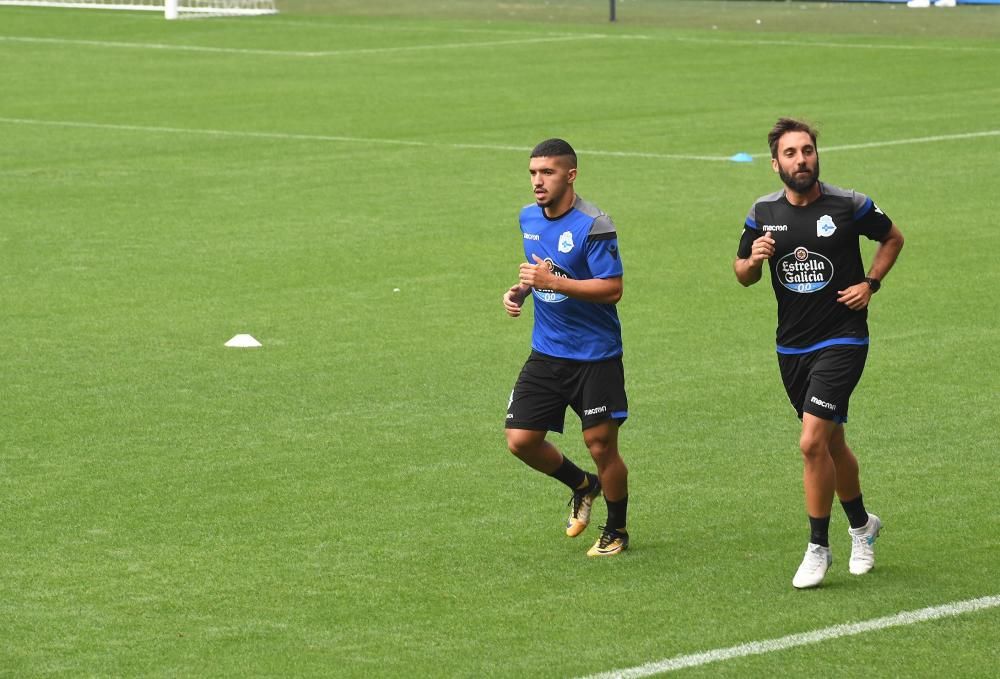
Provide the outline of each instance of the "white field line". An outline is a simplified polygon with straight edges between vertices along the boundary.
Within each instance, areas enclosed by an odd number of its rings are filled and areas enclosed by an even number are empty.
[[[582,35],[578,32],[556,31],[537,32],[492,26],[488,28],[476,27],[477,28],[415,24],[408,25],[398,24],[348,22],[281,19],[271,15],[266,20],[268,26],[280,25],[320,31],[341,32],[350,32],[365,31],[385,33],[450,34],[463,34],[554,37]],[[649,39],[649,36],[640,34],[587,33],[596,36],[623,39]]]
[[[934,45],[905,45],[882,43],[847,43],[824,41],[790,40],[786,39],[705,38],[674,36],[658,36],[647,34],[631,34],[627,33],[615,34],[589,34],[589,37],[612,38],[622,40],[643,40],[755,46],[775,46],[818,47],[836,49],[857,49],[911,51],[997,52],[1000,48],[986,45],[974,46]],[[341,30],[356,30],[409,32],[462,33],[526,35],[523,31],[492,28],[488,29],[450,28],[444,29],[428,27],[368,25],[364,24],[319,24],[307,22],[283,20],[268,18],[268,25],[278,24],[316,28],[320,27]],[[546,36],[568,36],[581,34],[549,32]]]
[[[547,43],[603,39],[609,36],[598,34],[581,34],[487,41],[448,43],[439,43],[393,47],[313,51],[274,50],[157,43],[141,43],[0,35],[0,42],[66,45],[102,48],[150,50],[268,56],[310,58],[399,53],[405,52],[476,48]]]
[[[984,131],[938,135],[863,143],[828,146],[819,146],[819,153],[852,150],[878,148],[892,146],[928,143],[1000,136],[1000,130],[986,130]],[[753,158],[770,158],[770,153],[751,154]]]
[[[911,51],[1000,52],[1000,48],[989,46],[961,46],[939,45],[906,45],[879,43],[844,43],[816,41],[772,39],[708,38],[684,37],[672,37],[663,38],[669,41],[695,43],[733,45],[760,46],[779,46],[810,47],[840,49],[857,49]]]
[[[837,625],[808,632],[762,641],[671,658],[634,667],[589,676],[587,679],[628,679],[651,676],[686,668],[755,655],[759,655],[889,628],[962,615],[968,613],[1000,607],[1000,596],[988,596],[979,598],[935,606],[855,623]]]
[[[222,137],[298,141],[309,141],[388,145],[469,150],[505,151],[528,153],[532,147],[507,145],[439,142],[429,142],[414,140],[391,139],[328,135],[223,130],[94,123],[74,121],[47,121],[43,120],[0,117],[0,124],[27,125],[137,132],[196,135]],[[581,149],[577,152],[589,155],[634,158],[716,161],[728,161],[729,157],[676,154]]]
[[[530,147],[509,145],[441,142],[431,142],[415,140],[357,137],[351,136],[244,131],[96,123],[77,121],[58,121],[0,117],[0,124],[58,127],[163,134],[194,135],[228,138],[261,139],[284,141],[308,141],[387,145],[468,150],[480,150],[525,153],[530,152]],[[963,133],[825,147],[820,148],[820,152],[866,149],[900,145],[938,142],[1000,136],[1000,129],[976,132]],[[587,149],[578,149],[579,154],[610,157],[721,162],[730,162],[730,156],[721,156]],[[768,153],[752,154],[752,158],[770,158]]]
[[[593,33],[579,34],[549,33],[540,36],[476,42],[437,43],[392,47],[302,51],[298,50],[276,50],[245,48],[229,48],[199,45],[90,40],[0,35],[0,42],[8,42],[81,46],[98,48],[151,50],[310,58],[381,54],[418,51],[459,49],[602,39],[654,41],[659,38],[650,35]],[[915,51],[1000,52],[1000,48],[985,46],[912,45],[819,42],[786,40],[667,37],[661,40],[684,43],[759,46],[787,46],[848,49]],[[488,32],[471,29],[451,29],[451,33]],[[513,31],[505,31],[507,35],[526,35]],[[488,31],[493,34],[502,31]],[[354,28],[365,30],[363,26]]]
[[[601,36],[621,39],[655,40],[715,44],[725,44],[759,46],[787,46],[820,47],[838,49],[855,49],[921,51],[980,51],[993,52],[1000,51],[996,46],[903,45],[882,43],[842,43],[826,41],[817,41],[757,38],[758,39],[710,37],[703,38],[679,36],[656,36],[648,34],[615,33]],[[495,28],[449,28],[377,24],[314,22],[307,20],[293,20],[268,17],[268,25],[285,25],[318,29],[387,31],[410,32],[485,33],[525,35],[524,31]],[[573,34],[550,32],[545,35],[571,35]]]

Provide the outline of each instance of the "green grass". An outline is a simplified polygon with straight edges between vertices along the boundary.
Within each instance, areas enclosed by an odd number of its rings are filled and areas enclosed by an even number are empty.
[[[0,304],[4,310],[0,365],[0,676],[576,676],[994,594],[1000,527],[996,512],[998,271],[991,248],[998,136],[822,153],[822,147],[998,130],[1000,8],[969,7],[922,13],[886,6],[724,2],[620,2],[618,24],[606,23],[607,2],[300,1],[267,19],[168,22],[146,14],[1,8]],[[774,301],[766,284],[742,290],[730,272],[741,224],[753,199],[778,187],[769,165],[600,154],[610,152],[717,156],[766,151],[765,131],[783,113],[819,123],[823,178],[873,195],[908,237],[901,259],[872,305],[869,367],[853,400],[849,439],[860,456],[867,504],[886,521],[877,570],[860,580],[846,574],[846,520],[833,516],[835,566],[822,590],[796,593],[789,584],[805,543],[796,420],[783,395],[773,355]],[[581,151],[579,193],[608,211],[618,224],[626,273],[622,315],[631,416],[621,440],[631,472],[630,553],[597,563],[583,556],[595,531],[574,542],[561,536],[565,497],[558,484],[521,466],[505,451],[501,415],[529,345],[530,317],[509,320],[499,304],[522,256],[515,212],[530,201],[526,150],[558,134]],[[691,676],[984,676],[996,671],[998,609],[684,671]],[[581,464],[587,456],[573,424],[553,440]],[[225,350],[223,342],[244,331],[264,342],[260,350]],[[114,46],[110,43],[226,48],[223,52]]]

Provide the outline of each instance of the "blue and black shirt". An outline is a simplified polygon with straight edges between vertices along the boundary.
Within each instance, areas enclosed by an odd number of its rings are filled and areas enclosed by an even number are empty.
[[[867,308],[856,311],[837,301],[839,291],[863,281],[866,276],[860,249],[860,235],[879,242],[886,237],[893,223],[867,195],[820,182],[821,197],[803,208],[790,204],[783,190],[757,199],[749,211],[738,250],[738,258],[750,257],[753,241],[767,233],[775,240],[775,252],[768,262],[772,286],[778,303],[777,352],[783,354],[807,353],[832,345],[866,345],[868,341]]]
[[[621,277],[623,273],[615,226],[609,216],[595,206],[577,196],[571,210],[556,219],[549,219],[537,204],[525,205],[519,216],[526,260],[534,265],[533,254],[550,263],[553,273],[559,276],[580,280]],[[559,358],[581,361],[597,361],[622,355],[621,328],[615,305],[582,301],[551,291],[534,289],[533,296],[535,303],[532,348],[537,352]]]

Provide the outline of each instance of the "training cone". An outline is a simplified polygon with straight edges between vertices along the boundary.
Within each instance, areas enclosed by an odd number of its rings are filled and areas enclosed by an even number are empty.
[[[752,155],[744,152],[740,152],[730,157],[730,161],[734,162],[743,163],[749,163],[753,161]]]
[[[225,347],[242,348],[249,348],[260,347],[263,345],[249,334],[238,334],[225,343]]]

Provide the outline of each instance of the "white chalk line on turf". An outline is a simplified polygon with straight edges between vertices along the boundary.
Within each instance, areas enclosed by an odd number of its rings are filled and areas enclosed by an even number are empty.
[[[388,145],[433,148],[503,151],[527,153],[532,149],[528,146],[438,142],[329,135],[224,130],[95,123],[75,121],[47,121],[43,120],[0,117],[0,124],[28,125],[120,131],[211,136],[227,138],[240,138],[294,141],[309,141]],[[715,161],[729,161],[728,157],[678,154],[581,149],[577,151],[588,155],[636,158]]]
[[[818,41],[771,39],[707,38],[670,36],[664,39],[671,41],[706,44],[738,45],[767,47],[768,46],[817,47],[839,49],[893,50],[906,51],[944,51],[967,52],[998,52],[998,48],[990,46],[964,46],[919,44],[921,45],[906,45],[882,43],[842,43]]]
[[[416,140],[373,138],[338,135],[303,134],[275,132],[266,132],[112,124],[75,121],[59,121],[0,117],[0,124],[26,125],[166,134],[210,136],[225,138],[263,139],[268,140],[332,142],[465,150],[478,150],[525,153],[530,151],[530,147],[509,145],[420,141]],[[825,147],[820,148],[821,152],[876,148],[890,146],[949,141],[1000,136],[1000,130],[952,134]],[[596,156],[666,160],[729,162],[731,157],[723,156],[604,150],[580,148],[577,153]],[[769,158],[769,153],[753,154],[753,158]]]
[[[855,635],[944,618],[953,617],[973,612],[1000,607],[1000,596],[994,595],[915,610],[855,623],[837,625],[808,632],[772,639],[671,658],[634,667],[589,676],[585,679],[628,679],[650,676],[701,665],[755,655],[759,655]]]
[[[0,42],[65,45],[101,48],[149,50],[270,56],[302,58],[310,58],[399,53],[406,52],[505,46],[603,39],[609,36],[599,34],[581,34],[577,35],[545,36],[540,37],[473,42],[437,43],[405,46],[315,51],[274,50],[246,48],[236,48],[160,43],[142,43],[0,35]]]
[[[893,146],[950,141],[1000,136],[1000,130],[986,130],[984,131],[939,135],[872,142],[829,146],[819,146],[820,153],[835,151],[840,151],[877,148]],[[751,154],[753,158],[770,158],[770,153]]]
[[[503,35],[514,36],[556,37],[585,35],[605,38],[647,40],[651,37],[643,34],[620,33],[595,33],[591,31],[585,33],[566,31],[552,31],[522,30],[498,27],[493,25],[487,28],[456,27],[448,25],[400,24],[387,24],[380,22],[373,24],[358,22],[324,22],[308,20],[283,20],[269,16],[266,20],[268,26],[280,25],[319,31],[346,32],[366,31],[384,33]]]

